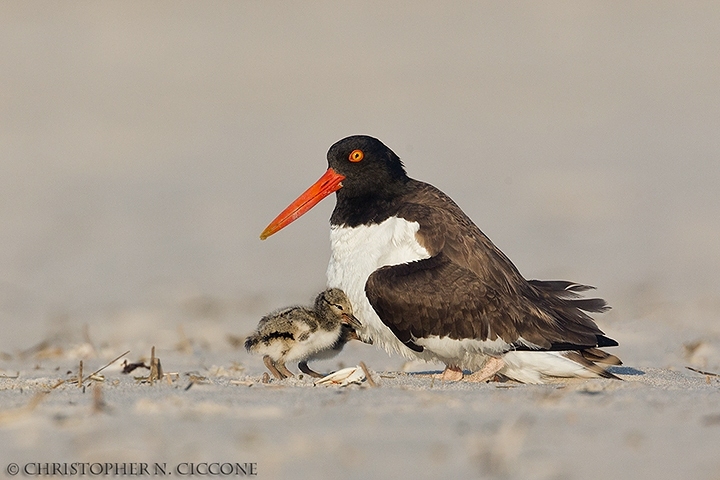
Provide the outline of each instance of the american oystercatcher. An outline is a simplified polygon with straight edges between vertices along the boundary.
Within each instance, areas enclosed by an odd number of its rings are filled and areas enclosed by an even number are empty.
[[[362,326],[354,316],[350,301],[342,290],[332,288],[320,293],[316,298],[313,308],[297,306],[281,309],[265,316],[261,319],[255,332],[245,340],[245,348],[252,353],[262,354],[265,365],[276,378],[281,379],[294,376],[285,365],[286,361],[299,362],[298,366],[301,371],[311,376],[319,378],[324,377],[309,368],[307,362],[311,360],[318,360],[331,358],[338,354],[347,342],[357,338],[356,330]]]
[[[520,382],[540,383],[547,377],[595,377],[618,378],[598,364],[621,364],[618,358],[598,348],[616,346],[617,342],[605,336],[587,313],[609,309],[604,300],[597,298],[580,298],[580,293],[594,287],[565,281],[526,280],[514,265],[448,196],[433,186],[408,177],[400,158],[379,140],[368,136],[351,136],[337,142],[328,151],[327,158],[329,167],[324,175],[271,222],[260,236],[265,239],[298,218],[331,193],[336,192],[337,202],[331,217],[331,256],[327,272],[328,286],[342,289],[351,300],[355,313],[364,326],[357,331],[361,338],[408,357],[443,362],[447,366],[441,377],[446,380],[462,380],[464,370],[475,371],[467,380],[484,381],[498,373]]]

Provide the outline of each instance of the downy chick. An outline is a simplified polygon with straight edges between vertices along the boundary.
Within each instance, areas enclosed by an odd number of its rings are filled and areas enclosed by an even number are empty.
[[[322,377],[307,366],[307,361],[331,358],[339,353],[348,341],[358,338],[354,330],[362,327],[361,323],[354,317],[350,301],[342,290],[334,288],[321,292],[316,298],[313,308],[297,306],[282,309],[267,315],[261,319],[255,332],[246,339],[245,346],[250,353],[262,354],[265,365],[276,378],[281,379],[294,376],[285,366],[285,362],[299,362],[298,366],[301,371],[314,377]]]

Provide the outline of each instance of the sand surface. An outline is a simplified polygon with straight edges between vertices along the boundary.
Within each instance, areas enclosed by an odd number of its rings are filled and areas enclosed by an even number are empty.
[[[499,3],[271,2],[193,3],[5,2],[0,9],[0,476],[14,463],[159,463],[170,469],[190,462],[253,463],[260,478],[720,478],[720,378],[686,369],[720,373],[720,8],[715,2],[589,2]],[[337,358],[316,365],[325,372],[364,361],[375,374],[380,386],[314,387],[308,378],[262,384],[263,362],[239,346],[263,314],[281,306],[309,302],[323,288],[329,251],[328,219],[335,201],[327,199],[296,223],[262,243],[258,234],[276,214],[325,171],[325,152],[338,138],[361,133],[378,137],[402,157],[410,176],[433,183],[450,195],[529,278],[566,279],[594,285],[614,309],[596,318],[601,328],[621,345],[611,351],[626,363],[614,371],[625,381],[573,381],[545,385],[440,383],[417,373],[439,371],[440,365],[406,362],[369,346],[353,343]],[[136,379],[148,370],[122,374],[119,360],[81,388],[71,383],[82,361],[87,375],[129,349],[128,362],[148,361],[153,345],[169,377],[151,385]]]

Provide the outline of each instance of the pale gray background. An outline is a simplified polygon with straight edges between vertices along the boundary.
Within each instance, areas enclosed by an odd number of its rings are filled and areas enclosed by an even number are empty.
[[[511,415],[526,408],[539,419],[521,453],[550,463],[544,478],[587,477],[586,461],[635,479],[645,473],[643,458],[656,476],[675,471],[676,477],[716,472],[717,392],[681,394],[685,384],[670,375],[691,375],[684,366],[720,370],[720,2],[327,2],[85,2],[1,2],[0,7],[0,323],[0,370],[23,379],[47,375],[51,384],[84,357],[94,369],[127,349],[135,361],[155,344],[170,370],[207,372],[213,361],[227,369],[234,360],[258,377],[263,364],[225,342],[228,334],[243,336],[270,309],[308,301],[324,286],[332,197],[264,243],[257,237],[272,218],[324,172],[327,147],[346,135],[367,134],[380,138],[404,160],[410,176],[432,183],[450,195],[529,278],[566,279],[595,285],[614,310],[597,318],[602,329],[622,344],[615,352],[633,369],[660,369],[680,401],[666,398],[662,387],[639,390],[626,381],[615,396],[566,396],[559,408],[535,388],[426,395],[388,389],[371,394],[377,406],[390,402],[388,418],[367,412],[353,393],[363,444],[352,451],[356,430],[343,430],[347,411],[333,407],[330,393],[288,389],[251,396],[255,390],[217,390],[243,404],[267,398],[275,421],[256,420],[254,438],[234,416],[245,407],[231,407],[227,418],[194,409],[197,402],[174,391],[107,389],[116,414],[63,424],[65,409],[91,400],[66,389],[27,423],[2,432],[17,451],[61,452],[58,461],[122,461],[138,440],[153,454],[146,461],[167,461],[177,452],[172,440],[190,434],[201,461],[212,461],[206,449],[223,454],[221,461],[260,461],[263,469],[310,472],[329,448],[345,451],[359,479],[374,457],[386,460],[373,471],[427,473],[427,463],[398,463],[393,448],[431,463],[436,474],[464,474],[487,462],[453,433],[456,418],[491,422],[490,431],[526,424]],[[398,369],[403,363],[369,347],[352,345],[342,362],[364,359],[375,369]],[[304,395],[315,416],[291,419],[308,424],[286,433],[284,412]],[[286,463],[272,463],[277,443],[295,448]],[[31,357],[37,344],[58,347],[53,360]],[[184,335],[194,347],[192,355],[169,357]],[[3,407],[27,405],[30,386],[23,397],[9,390]],[[520,479],[535,465],[519,462]],[[112,428],[138,428],[110,435]],[[29,453],[26,460],[51,461]],[[314,429],[309,447],[305,428]]]
[[[327,221],[335,199],[328,199],[295,224],[263,243],[257,237],[266,224],[324,171],[327,147],[344,136],[361,133],[379,137],[402,157],[411,176],[430,182],[449,193],[529,278],[564,278],[594,284],[615,309],[599,321],[626,346],[619,332],[631,321],[644,318],[719,332],[720,198],[720,7],[716,2],[652,2],[259,2],[172,3],[6,2],[0,8],[0,310],[3,327],[2,350],[33,343],[61,320],[68,329],[84,323],[103,325],[123,311],[158,312],[201,299],[237,317],[239,331],[248,328],[265,309],[308,300],[322,287],[329,248]],[[642,336],[653,337],[653,324],[642,324]]]

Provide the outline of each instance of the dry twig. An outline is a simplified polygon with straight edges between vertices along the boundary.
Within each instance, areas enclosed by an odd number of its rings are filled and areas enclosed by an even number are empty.
[[[150,373],[148,377],[148,381],[151,385],[157,380],[161,380],[163,377],[162,367],[159,358],[155,357],[155,346],[153,346],[151,350]]]
[[[698,373],[709,376],[720,377],[720,374],[711,372],[708,372],[693,368],[692,367],[686,366],[686,368],[697,373]]]
[[[361,361],[359,364],[363,371],[367,380],[369,386],[372,387],[376,387],[378,386],[376,382],[373,379],[368,368],[367,367],[365,363]]]
[[[68,383],[77,383],[78,387],[81,388],[83,387],[84,381],[89,380],[101,381],[105,379],[102,376],[98,375],[101,371],[105,369],[130,352],[131,351],[127,351],[120,355],[100,368],[96,370],[87,376],[83,376],[83,362],[81,359],[79,366],[78,374],[75,380],[69,380]],[[62,380],[59,384],[55,385],[53,388],[55,388],[66,381]]]

